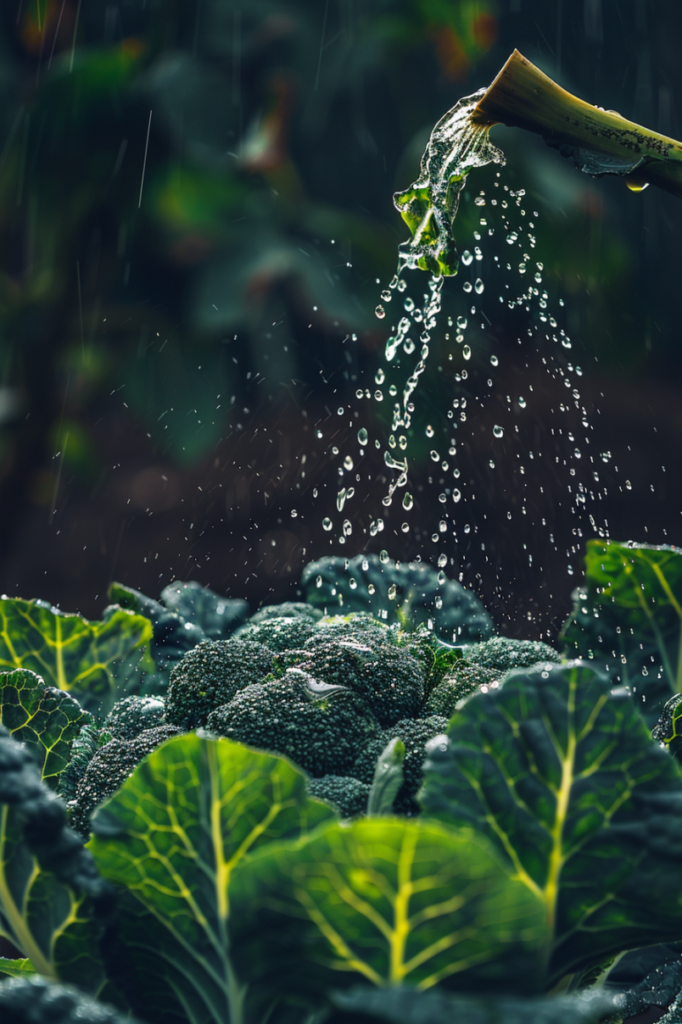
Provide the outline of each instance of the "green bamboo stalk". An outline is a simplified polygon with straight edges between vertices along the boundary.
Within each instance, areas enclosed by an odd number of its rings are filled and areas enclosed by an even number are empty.
[[[490,126],[499,123],[532,131],[542,136],[548,144],[564,151],[564,155],[573,155],[580,169],[592,174],[616,174],[624,176],[629,187],[635,192],[651,184],[682,198],[682,143],[627,120],[617,113],[590,104],[566,91],[515,50],[476,106],[472,114],[472,122]]]

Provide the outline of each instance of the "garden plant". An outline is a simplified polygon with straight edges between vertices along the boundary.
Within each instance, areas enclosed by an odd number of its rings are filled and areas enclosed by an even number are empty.
[[[477,1024],[617,1024],[643,1013],[676,1024],[682,1006],[682,549],[600,538],[586,542],[585,580],[554,643],[506,637],[472,591],[424,561],[395,562],[385,553],[322,557],[304,566],[297,600],[252,609],[194,582],[175,582],[152,597],[114,581],[100,621],[68,614],[38,599],[0,598],[0,938],[0,1020],[22,1024],[137,1021],[141,1024],[445,1024],[462,1019]],[[444,276],[457,270],[450,230],[465,167],[438,192],[422,180],[397,199],[414,235],[405,260]],[[647,159],[620,168],[639,184],[667,174]],[[483,132],[501,115],[489,96],[477,98]]]

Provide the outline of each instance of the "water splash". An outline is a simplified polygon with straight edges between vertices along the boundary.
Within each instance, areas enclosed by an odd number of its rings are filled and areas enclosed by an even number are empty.
[[[394,203],[410,230],[412,238],[400,246],[400,266],[430,271],[437,276],[452,276],[457,273],[459,262],[452,231],[461,193],[470,170],[493,162],[504,165],[506,161],[503,152],[491,143],[489,137],[490,126],[473,121],[473,112],[486,90],[482,89],[472,95],[463,98],[439,120],[432,132],[421,162],[419,178],[411,187],[394,195]]]

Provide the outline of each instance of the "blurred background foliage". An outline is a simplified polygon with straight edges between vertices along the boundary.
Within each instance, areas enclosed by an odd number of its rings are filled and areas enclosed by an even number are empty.
[[[331,445],[343,446],[358,425],[336,411],[350,406],[359,385],[372,388],[388,332],[373,314],[380,290],[392,276],[405,232],[390,197],[413,180],[430,128],[458,98],[490,82],[514,46],[575,93],[678,138],[680,133],[682,9],[671,0],[243,0],[5,0],[0,9],[0,589],[96,614],[111,576],[156,595],[169,579],[190,577],[255,603],[287,594],[303,563],[330,549],[321,525],[337,487]],[[674,469],[682,433],[679,329],[680,209],[669,195],[631,195],[620,181],[581,176],[538,140],[495,129],[509,162],[504,181],[525,189],[538,214],[536,253],[551,289],[566,299],[566,323],[585,369],[585,394],[597,418],[595,445],[612,450],[619,468],[602,510],[614,537],[679,541],[680,486]],[[461,539],[451,564],[513,628],[544,627],[565,611],[571,584],[564,565],[583,537],[562,502],[561,479],[538,513],[556,524],[552,541],[535,539],[537,555],[529,564],[517,527],[502,512],[519,486],[511,447],[497,476],[488,473],[488,441],[473,434],[462,455],[479,499],[470,516],[477,542]],[[490,334],[507,358],[497,384],[502,395],[522,372],[536,383],[535,431],[549,440],[557,399],[536,358],[517,363],[524,323],[499,312]],[[421,387],[429,419],[444,417],[453,395],[453,377],[441,371],[451,349],[442,325]],[[429,473],[423,408],[416,418],[413,466],[418,482]],[[395,531],[393,556],[433,558],[417,528],[406,538]],[[461,288],[445,285],[445,314],[461,312]],[[464,236],[476,226],[474,205],[464,203],[457,229]],[[365,534],[348,554],[389,544]],[[362,407],[367,426],[381,421],[382,407]],[[491,339],[480,338],[473,363],[486,361]],[[494,406],[479,413],[482,434],[496,414]],[[500,249],[490,243],[485,268]]]

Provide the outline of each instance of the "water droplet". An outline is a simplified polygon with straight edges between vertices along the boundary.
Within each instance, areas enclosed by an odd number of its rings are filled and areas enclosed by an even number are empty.
[[[364,393],[362,389],[357,389],[355,393],[355,395],[357,399],[361,399],[364,397]]]
[[[383,401],[383,393],[382,391],[377,389],[374,393],[374,399],[379,402]]]
[[[578,459],[581,458],[581,453],[579,449],[575,447],[574,452],[574,457]]]
[[[435,432],[433,427],[431,425],[427,425],[425,431],[427,437],[429,438],[433,438]]]
[[[342,527],[344,536],[349,536],[352,532],[352,525],[348,519],[345,519]]]
[[[323,434],[321,430],[318,429],[316,432],[316,436],[318,439],[322,439],[323,438]]]
[[[354,465],[352,457],[349,455],[345,457],[343,464],[344,468],[348,471],[352,470]]]
[[[474,289],[477,294],[482,294],[484,290],[484,284],[481,278],[477,278],[475,282]]]
[[[518,235],[516,232],[512,232],[508,234],[506,239],[507,243],[511,245],[515,243],[518,239]]]
[[[415,307],[415,303],[411,297],[406,297],[404,301],[404,308],[406,312],[411,313]]]
[[[461,500],[462,494],[461,496],[461,491],[457,488],[456,487],[453,491],[452,496],[454,502],[457,503]]]
[[[385,549],[380,552],[380,553],[379,557],[382,564],[387,564],[389,561],[389,557],[388,553]]]
[[[397,288],[400,293],[402,293],[406,290],[407,284],[405,280],[401,279],[400,279],[397,284]]]
[[[401,529],[403,533],[408,533],[410,528],[408,523],[406,522],[405,522],[401,524]]]
[[[402,503],[404,509],[409,511],[413,506],[414,502],[413,497],[408,491],[404,495]]]
[[[632,485],[630,481],[626,479],[625,483],[626,489],[631,490],[632,490]]]
[[[475,205],[480,206],[484,206],[485,204],[485,198],[481,195],[477,196],[474,200]]]
[[[519,396],[518,400],[518,404],[520,408],[525,409],[527,405],[525,398]]]
[[[375,383],[378,385],[383,385],[385,378],[385,374],[382,368],[379,368],[375,376]]]
[[[466,281],[463,285],[463,289],[466,293],[470,293],[472,290],[472,286],[471,282]]]
[[[457,319],[457,325],[458,329],[462,331],[466,329],[468,324],[467,317],[459,315]]]
[[[321,588],[323,582],[322,577],[318,575],[315,582],[318,589]]]
[[[490,356],[490,362],[492,366],[498,366],[499,362],[498,356],[494,354]]]
[[[494,469],[495,467],[495,463],[493,459],[490,459],[489,461],[489,465],[491,469]]]
[[[343,510],[348,493],[346,488],[341,488],[337,495],[337,501],[336,499],[337,508],[339,512]]]
[[[387,594],[389,600],[395,600],[397,595],[397,588],[395,584],[392,584],[389,588]]]
[[[542,281],[542,276],[540,272],[539,271],[535,273],[534,278],[537,283],[541,283]]]
[[[447,578],[444,572],[440,571],[437,576],[437,581],[439,585],[443,585],[447,582]]]
[[[471,349],[469,345],[465,345],[463,348],[462,352],[463,358],[468,361],[471,357]]]
[[[323,529],[328,532],[332,530],[333,524],[331,518],[325,517],[322,522]]]
[[[434,462],[438,462],[440,460],[440,456],[438,452],[434,450],[430,450],[430,456],[431,458]]]
[[[447,564],[448,559],[446,554],[442,553],[438,556],[437,564],[439,568],[444,568]]]
[[[358,432],[357,438],[360,445],[365,446],[368,442],[368,432],[365,428],[361,428]]]
[[[475,249],[475,257],[477,261],[481,261],[483,258],[483,253],[478,245]],[[475,231],[475,236],[479,238],[481,237],[479,233]]]
[[[501,438],[504,432],[504,428],[496,424],[493,428],[493,433],[496,438]]]
[[[368,586],[368,594],[370,595],[374,595],[376,591],[376,588],[374,584],[370,583]]]
[[[292,509],[290,515],[291,513],[291,517],[294,518],[298,517],[298,512],[296,509]]]
[[[473,261],[473,257],[472,253],[468,250],[464,250],[461,256],[461,261],[464,266],[469,266]]]
[[[390,302],[392,299],[392,295],[391,291],[387,290],[383,290],[381,293],[381,299],[385,302]]]
[[[377,318],[382,319],[385,317],[385,311],[384,307],[380,304],[378,304],[375,309],[375,314]]]
[[[357,588],[357,582],[352,576],[349,580],[349,587],[353,590]]]

